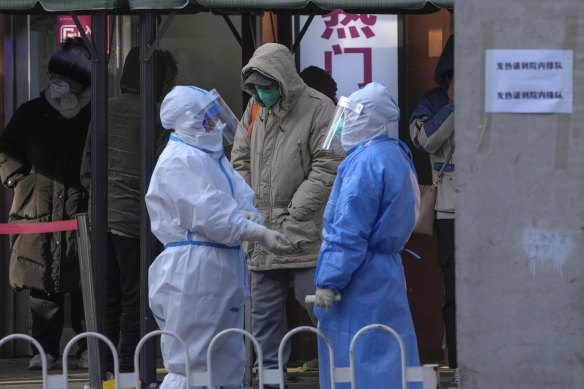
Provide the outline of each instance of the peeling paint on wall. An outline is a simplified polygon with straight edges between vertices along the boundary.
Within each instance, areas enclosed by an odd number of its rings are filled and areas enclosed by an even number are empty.
[[[543,265],[547,263],[551,263],[554,270],[558,271],[563,278],[563,268],[568,257],[572,250],[572,240],[566,235],[559,232],[549,231],[533,228],[529,228],[524,231],[523,236],[523,245],[524,251],[528,254],[530,262],[530,271],[535,275],[537,266]]]

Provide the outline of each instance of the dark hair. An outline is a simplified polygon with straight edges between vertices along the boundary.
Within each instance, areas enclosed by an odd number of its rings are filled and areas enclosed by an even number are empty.
[[[79,83],[86,87],[91,84],[91,55],[82,38],[76,37],[74,38],[68,38],[60,44],[58,48],[51,58],[48,65],[48,70],[50,74],[56,74],[67,77],[74,81]]]
[[[300,76],[307,85],[315,89],[324,94],[328,97],[336,104],[336,99],[337,85],[335,81],[329,73],[323,69],[316,66],[309,66],[300,72]]]
[[[163,97],[163,92],[168,92],[174,84],[177,74],[177,67],[176,62],[171,53],[165,50],[156,50],[155,53],[157,61],[156,90],[156,95],[159,100]],[[140,94],[140,52],[139,47],[134,47],[129,52],[125,60],[122,75],[120,81],[120,88],[123,93]],[[167,84],[170,84],[170,88],[168,88]]]

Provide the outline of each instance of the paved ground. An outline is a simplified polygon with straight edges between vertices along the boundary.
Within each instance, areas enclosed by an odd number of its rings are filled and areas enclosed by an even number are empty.
[[[15,359],[0,359],[0,389],[42,389],[42,377],[40,371],[31,371],[27,369],[29,358],[17,358]],[[287,385],[288,389],[318,389],[318,370],[290,369],[287,379]],[[73,369],[76,365],[74,359],[70,359],[68,365],[70,367],[68,385],[69,389],[83,389],[88,382],[88,371]],[[440,389],[446,389],[452,378],[452,370],[444,368],[440,368]],[[51,370],[47,374],[54,375],[61,375],[62,371],[60,368]],[[157,375],[160,380],[164,377],[165,371],[161,367],[157,371]],[[158,366],[163,366],[160,362]]]

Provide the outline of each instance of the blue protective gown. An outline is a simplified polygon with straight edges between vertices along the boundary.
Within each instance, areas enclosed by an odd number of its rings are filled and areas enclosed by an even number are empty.
[[[397,140],[386,135],[380,135],[349,150],[349,155],[340,166],[324,215],[323,242],[320,252],[315,281],[317,288],[329,288],[342,295],[342,300],[333,304],[330,312],[315,306],[314,311],[318,319],[318,327],[332,341],[336,367],[349,367],[349,347],[354,334],[364,326],[377,323],[386,325],[397,331],[403,339],[406,349],[406,365],[419,366],[417,343],[407,298],[404,271],[400,254],[409,237],[415,221],[415,197],[412,176],[415,172],[407,147]],[[401,388],[400,348],[397,342],[390,333],[373,330],[359,337],[355,353],[356,377],[357,389]],[[331,389],[328,350],[325,342],[319,339],[319,355],[320,389]],[[350,388],[350,384],[337,384],[336,389]],[[407,388],[421,388],[422,384],[409,384]]]

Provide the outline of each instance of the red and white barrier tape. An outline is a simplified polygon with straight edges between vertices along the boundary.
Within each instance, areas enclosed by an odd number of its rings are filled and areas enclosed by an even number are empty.
[[[18,223],[0,224],[0,234],[15,234],[38,233],[44,233],[78,230],[78,224],[76,219],[71,220],[59,221],[54,222],[32,223]]]

